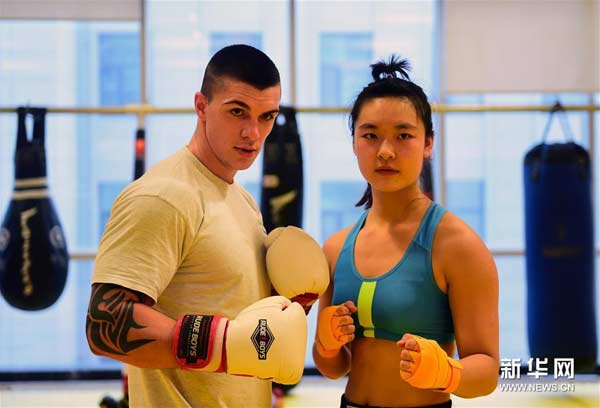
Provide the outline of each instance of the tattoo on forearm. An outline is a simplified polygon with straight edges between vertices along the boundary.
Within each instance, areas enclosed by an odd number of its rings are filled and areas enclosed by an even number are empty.
[[[136,323],[133,317],[134,304],[142,300],[132,292],[113,285],[100,284],[93,286],[91,299],[88,311],[86,326],[87,335],[89,340],[98,349],[111,354],[120,355],[125,355],[129,352],[155,340],[156,339],[141,339],[130,341],[126,340],[130,329],[142,329],[146,327]]]

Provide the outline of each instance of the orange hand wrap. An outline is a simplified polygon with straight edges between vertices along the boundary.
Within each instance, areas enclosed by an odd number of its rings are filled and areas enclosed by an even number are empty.
[[[339,339],[344,335],[341,331],[338,321],[342,316],[336,315],[337,306],[330,306],[325,308],[319,313],[317,330],[316,343],[317,350],[319,354],[325,357],[331,357],[335,356],[346,342]]]
[[[454,392],[460,383],[462,366],[460,362],[449,357],[436,341],[423,338],[419,336],[412,335],[420,347],[420,352],[407,350],[410,354],[413,361],[413,367],[410,372],[402,371],[400,373],[402,378],[414,387],[425,389],[441,389],[440,391],[448,393]]]

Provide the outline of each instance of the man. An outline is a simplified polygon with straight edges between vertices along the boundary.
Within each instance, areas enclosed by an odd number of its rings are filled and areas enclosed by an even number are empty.
[[[301,306],[282,297],[270,297],[271,285],[265,266],[265,232],[259,210],[249,194],[233,180],[236,173],[251,166],[272,128],[278,112],[281,92],[279,73],[272,61],[259,50],[246,45],[232,45],[217,52],[207,65],[201,91],[195,94],[196,128],[188,145],[155,166],[125,189],[116,200],[97,254],[86,327],[88,341],[92,352],[128,363],[130,406],[269,407],[271,399],[271,381],[296,383],[302,373],[306,335],[306,318]]]

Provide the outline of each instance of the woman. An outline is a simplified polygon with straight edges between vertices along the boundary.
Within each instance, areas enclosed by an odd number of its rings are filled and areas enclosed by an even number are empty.
[[[418,183],[424,160],[430,160],[434,137],[430,105],[422,89],[411,81],[407,73],[408,62],[393,56],[388,63],[380,62],[371,66],[374,80],[361,91],[354,104],[350,120],[354,150],[361,173],[368,183],[367,191],[357,205],[364,205],[365,211],[355,224],[334,234],[325,241],[324,248],[332,276],[331,286],[319,302],[319,320],[313,356],[319,372],[331,379],[350,373],[340,407],[451,407],[450,393],[466,398],[488,395],[496,388],[498,376],[498,281],[494,260],[483,242],[467,224],[426,197]],[[456,343],[459,359],[453,359]]]

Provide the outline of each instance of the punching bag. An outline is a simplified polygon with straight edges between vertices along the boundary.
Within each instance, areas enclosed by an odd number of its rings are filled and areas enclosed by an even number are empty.
[[[145,170],[145,131],[142,127],[136,131],[134,154],[135,154],[134,163],[134,180],[136,180],[144,174]]]
[[[552,371],[554,358],[575,358],[575,371],[590,372],[595,369],[597,352],[595,313],[594,242],[590,159],[585,149],[572,141],[565,113],[558,103],[552,111],[544,132],[542,143],[532,148],[525,156],[524,163],[527,303],[528,338],[531,358],[548,358],[548,369]],[[553,115],[559,112],[563,130],[571,140],[566,143],[545,144]]]
[[[62,228],[47,189],[45,146],[45,118],[46,110],[41,108],[18,108],[18,125],[15,155],[15,178],[14,191],[0,230],[0,290],[7,302],[17,308],[30,311],[44,309],[55,303],[64,289],[67,275],[69,258]],[[26,117],[29,113],[33,118],[33,134],[31,140],[27,140]]]
[[[271,132],[265,141],[263,160],[263,171],[261,197],[261,211],[266,231],[269,232],[277,227],[290,225],[302,228],[303,198],[303,167],[301,143],[296,121],[294,108],[280,107],[280,112]]]
[[[295,109],[288,107],[280,107],[279,113],[272,130],[266,140],[263,153],[262,184],[260,202],[264,225],[267,233],[278,227],[291,225],[302,228],[303,202],[303,166],[301,142],[295,115]],[[273,383],[273,395],[279,401],[294,385]]]

